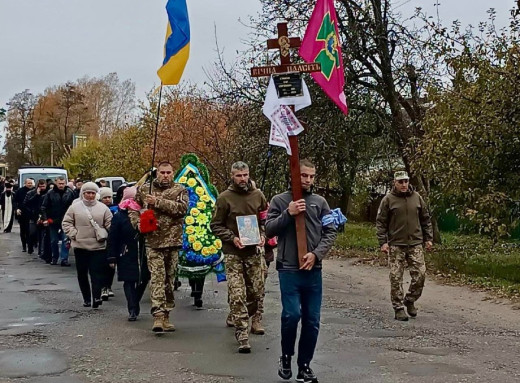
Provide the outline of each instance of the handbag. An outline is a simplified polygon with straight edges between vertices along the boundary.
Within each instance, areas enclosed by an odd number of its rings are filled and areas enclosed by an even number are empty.
[[[89,220],[94,229],[95,233],[96,239],[99,242],[104,242],[108,237],[108,232],[105,228],[101,227],[94,221],[92,216],[89,210],[85,204],[83,204],[84,207],[87,214],[87,217]]]

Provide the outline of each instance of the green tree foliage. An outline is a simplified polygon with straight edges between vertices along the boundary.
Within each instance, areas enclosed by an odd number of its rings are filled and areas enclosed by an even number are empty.
[[[94,179],[99,177],[112,176],[122,176],[128,180],[138,180],[150,166],[150,158],[146,155],[150,139],[148,132],[137,126],[132,126],[125,129],[120,129],[115,131],[109,136],[106,135],[98,139],[94,139],[88,140],[86,146],[74,148],[63,160],[63,164],[72,177],[81,177],[85,179]]]
[[[63,161],[64,168],[68,171],[70,177],[80,177],[84,179],[95,179],[101,162],[102,162],[103,146],[98,140],[88,140],[85,146],[74,148],[69,155],[64,158]]]
[[[423,123],[425,135],[419,146],[416,168],[435,181],[436,204],[455,210],[459,217],[475,224],[480,232],[488,234],[495,238],[506,235],[518,224],[520,192],[518,187],[520,180],[520,76],[519,20],[518,14],[513,12],[510,28],[496,31],[493,23],[494,13],[490,11],[490,23],[481,23],[478,34],[468,30],[461,31],[457,23],[450,32],[432,25],[439,53],[444,58],[446,72],[450,74],[451,83],[441,83],[429,90],[430,108]]]

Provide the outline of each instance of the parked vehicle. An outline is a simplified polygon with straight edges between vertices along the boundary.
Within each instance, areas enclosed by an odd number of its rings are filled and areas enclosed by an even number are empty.
[[[65,178],[66,182],[68,182],[68,175],[66,170],[60,167],[40,167],[24,166],[18,169],[18,184],[20,187],[24,185],[25,180],[28,178],[33,178],[36,182],[40,179],[44,179],[46,180],[50,179],[54,182],[55,179],[60,176]]]
[[[125,177],[102,177],[95,179],[96,184],[102,180],[106,181],[107,185],[106,186],[111,188],[113,192],[113,196],[116,197],[116,193],[120,186],[126,182],[124,178]]]

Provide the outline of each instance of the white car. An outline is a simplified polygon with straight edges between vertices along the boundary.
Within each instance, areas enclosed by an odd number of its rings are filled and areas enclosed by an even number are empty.
[[[36,184],[40,179],[48,180],[50,179],[53,183],[57,177],[61,177],[65,178],[65,181],[68,182],[68,177],[67,172],[65,169],[57,167],[33,167],[27,166],[19,168],[18,173],[18,183],[19,187],[24,186],[25,180],[28,178],[33,178]]]
[[[114,198],[118,189],[122,184],[126,182],[124,178],[125,177],[102,177],[95,179],[96,184],[102,180],[106,181],[107,185],[106,186],[111,188],[113,192],[113,194]]]

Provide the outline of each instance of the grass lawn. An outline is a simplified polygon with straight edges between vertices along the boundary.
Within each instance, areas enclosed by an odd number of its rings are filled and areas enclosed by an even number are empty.
[[[461,282],[492,289],[511,298],[520,298],[520,241],[501,241],[495,244],[487,237],[476,235],[466,235],[454,233],[441,233],[443,244],[435,246],[433,252],[428,252],[426,256],[427,265],[430,272],[453,282]],[[348,222],[345,228],[345,232],[339,234],[335,246],[342,256],[369,258],[384,258],[383,254],[378,251],[379,248],[375,233],[375,225]]]

